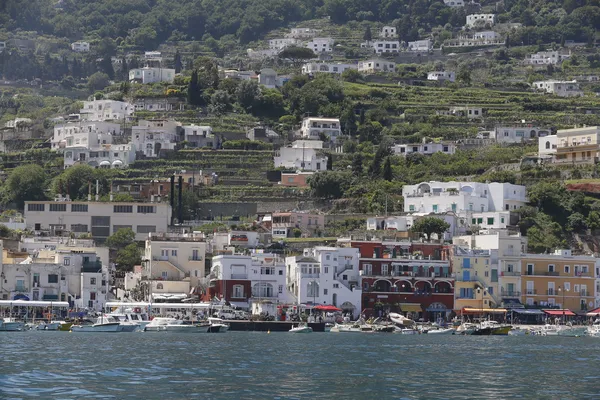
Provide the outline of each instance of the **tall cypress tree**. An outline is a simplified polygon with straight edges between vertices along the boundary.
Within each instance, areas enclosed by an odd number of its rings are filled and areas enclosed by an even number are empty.
[[[190,81],[188,85],[187,98],[187,103],[193,105],[200,105],[200,94],[198,82],[198,73],[195,69],[192,73]]]
[[[180,54],[178,50],[177,50],[174,57],[174,63],[175,73],[180,73],[183,68],[183,64],[182,63]]]

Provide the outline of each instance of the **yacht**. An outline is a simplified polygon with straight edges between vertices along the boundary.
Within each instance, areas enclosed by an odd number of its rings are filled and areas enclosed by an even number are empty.
[[[596,320],[592,326],[587,327],[587,335],[591,337],[600,337],[600,320]]]
[[[124,331],[133,331],[137,329],[143,330],[145,326],[149,324],[150,320],[148,314],[142,311],[141,307],[134,307],[132,308],[126,308],[122,311],[114,311],[108,314],[109,316],[113,317],[119,321],[124,327]]]
[[[214,333],[223,333],[228,331],[229,329],[229,324],[225,323],[222,319],[213,317],[209,317],[208,320],[210,324],[209,332]]]
[[[123,332],[123,326],[120,322],[113,318],[105,315],[101,315],[94,324],[87,324],[75,325],[71,326],[71,332]]]
[[[24,331],[25,329],[25,325],[23,322],[17,321],[13,318],[7,318],[0,318],[0,331]]]
[[[477,324],[467,322],[463,322],[456,330],[456,334],[465,335],[471,335],[476,329],[478,327]]]
[[[294,327],[294,326],[288,331],[291,333],[309,333],[313,332],[313,329],[306,324],[300,324]]]
[[[38,324],[35,328],[37,330],[55,331],[62,330],[70,330],[68,329],[60,329],[63,328],[70,328],[73,324],[69,322],[69,323],[65,321],[51,321],[47,322],[42,322]]]
[[[495,321],[489,320],[491,321],[485,321],[481,322],[477,328],[473,331],[472,335],[508,335],[508,333],[513,327],[510,325],[501,324]]]
[[[455,334],[455,330],[452,328],[444,328],[438,327],[436,328],[427,330],[425,333],[430,334],[447,335],[451,335]]]
[[[176,332],[203,333],[208,333],[211,327],[210,323],[194,324],[185,324],[183,320],[173,318],[157,317],[152,320],[144,329],[145,332],[159,331]]]

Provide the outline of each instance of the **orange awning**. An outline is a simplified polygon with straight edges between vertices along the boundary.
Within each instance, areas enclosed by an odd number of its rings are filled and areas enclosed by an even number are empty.
[[[568,309],[562,310],[552,309],[554,310],[543,310],[546,314],[554,316],[576,316],[576,314],[569,310]]]
[[[500,308],[465,308],[461,311],[464,313],[472,313],[476,314],[483,313],[506,313],[507,311],[506,309]]]

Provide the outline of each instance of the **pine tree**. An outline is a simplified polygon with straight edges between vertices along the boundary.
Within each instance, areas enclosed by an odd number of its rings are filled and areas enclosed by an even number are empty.
[[[363,172],[363,158],[362,153],[358,152],[353,156],[352,165],[352,171],[353,175],[357,176],[361,176]]]
[[[382,175],[383,179],[390,182],[393,180],[393,174],[390,157],[388,156],[385,161],[383,168]]]
[[[187,98],[188,104],[195,105],[200,105],[201,101],[200,96],[201,98],[200,90],[198,82],[198,70],[193,70],[190,81],[188,87]]]
[[[121,75],[121,79],[125,81],[128,81],[129,79],[129,67],[127,61],[125,57],[122,57],[121,62],[121,71],[120,69]]]
[[[108,57],[108,56],[101,59],[99,66],[100,71],[106,73],[111,81],[115,76],[115,72],[112,63],[111,57]]]
[[[183,68],[183,67],[180,54],[178,50],[177,50],[174,57],[174,63],[175,73],[180,73]]]
[[[368,42],[372,40],[372,34],[370,25],[368,25],[366,29],[364,34],[363,39]]]

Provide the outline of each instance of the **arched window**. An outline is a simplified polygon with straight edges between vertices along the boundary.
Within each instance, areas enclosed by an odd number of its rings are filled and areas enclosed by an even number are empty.
[[[163,285],[162,283],[158,283],[157,286],[157,290],[163,290]]]
[[[551,146],[550,141],[546,141],[545,147],[546,149],[550,149]]]
[[[265,282],[260,282],[262,283],[257,283],[253,285],[252,292],[253,297],[261,297],[261,298],[265,297],[267,298],[274,297],[274,292],[273,285],[269,283]]]

